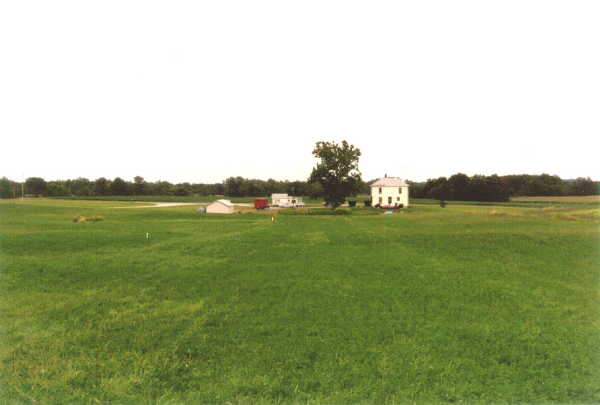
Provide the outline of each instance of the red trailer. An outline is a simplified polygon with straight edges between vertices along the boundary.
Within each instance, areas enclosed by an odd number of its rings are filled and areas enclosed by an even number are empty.
[[[254,202],[254,207],[257,209],[264,209],[269,207],[269,204],[268,199],[255,199]]]

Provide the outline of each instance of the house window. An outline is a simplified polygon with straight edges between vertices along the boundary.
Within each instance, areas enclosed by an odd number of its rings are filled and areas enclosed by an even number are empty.
[[[382,189],[380,186],[379,190],[379,194],[382,194]]]
[[[392,198],[390,195],[388,198],[388,203],[390,206],[392,202]]]
[[[398,195],[397,200],[398,201],[400,201],[400,197]]]
[[[402,194],[402,187],[399,187],[399,193]]]
[[[382,202],[382,197],[379,197],[379,203],[381,206]]]

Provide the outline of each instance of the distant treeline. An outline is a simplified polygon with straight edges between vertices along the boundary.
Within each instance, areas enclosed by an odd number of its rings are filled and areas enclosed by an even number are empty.
[[[319,197],[322,191],[319,185],[305,181],[286,181],[250,179],[239,177],[230,177],[220,183],[181,183],[173,184],[166,181],[146,182],[143,177],[136,176],[133,182],[126,181],[119,177],[112,180],[102,177],[95,180],[84,178],[65,180],[47,181],[39,177],[28,178],[23,184],[12,181],[4,177],[0,179],[0,198],[16,198],[22,195],[58,197],[65,196],[85,196],[172,195],[183,196],[196,195],[200,196],[215,195],[224,195],[233,197],[264,196],[274,193],[287,193],[291,195]],[[369,193],[369,187],[364,183],[361,192]]]
[[[410,196],[416,198],[431,198],[441,200],[474,201],[508,201],[511,196],[550,196],[573,195],[594,195],[599,194],[600,184],[588,178],[579,178],[572,180],[564,180],[559,177],[546,174],[538,175],[509,175],[501,176],[493,175],[489,176],[475,175],[470,177],[459,172],[449,178],[443,177],[431,179],[424,183],[411,183]]]
[[[22,195],[59,197],[64,196],[88,196],[167,195],[190,196],[224,195],[234,197],[267,196],[273,193],[287,193],[291,195],[317,197],[321,196],[322,191],[319,185],[305,181],[286,181],[250,179],[239,177],[230,177],[220,183],[179,183],[175,184],[165,181],[148,182],[136,175],[133,182],[126,181],[119,177],[110,180],[103,177],[93,180],[82,178],[67,180],[46,181],[39,177],[29,177],[23,184],[9,180],[5,177],[0,178],[0,198],[16,198]],[[442,177],[422,182],[410,182],[410,197],[468,201],[507,201],[512,196],[599,195],[600,185],[589,178],[579,178],[572,180],[564,180],[559,177],[546,174],[538,175],[525,175],[487,176],[479,175],[469,176],[459,173],[448,178]],[[359,194],[370,194],[369,184],[375,180],[361,183]]]

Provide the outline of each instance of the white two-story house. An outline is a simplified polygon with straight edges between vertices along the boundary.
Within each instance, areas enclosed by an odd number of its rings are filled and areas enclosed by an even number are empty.
[[[371,185],[371,189],[372,205],[375,206],[379,205],[381,207],[396,207],[401,205],[404,207],[408,207],[409,203],[409,186],[403,179],[396,177],[388,177],[387,176],[379,179],[372,184]]]

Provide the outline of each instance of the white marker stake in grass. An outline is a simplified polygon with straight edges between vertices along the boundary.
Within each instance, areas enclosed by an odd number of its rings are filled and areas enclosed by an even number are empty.
[[[272,222],[274,222],[274,216],[272,216]]]
[[[146,233],[146,239],[149,239],[149,233]]]

